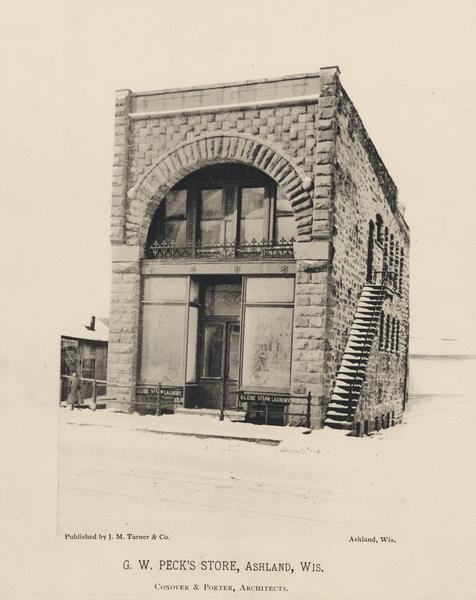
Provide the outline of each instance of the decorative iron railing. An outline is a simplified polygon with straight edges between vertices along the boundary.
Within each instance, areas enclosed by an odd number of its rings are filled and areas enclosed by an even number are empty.
[[[210,245],[199,242],[185,246],[178,246],[171,242],[161,242],[155,241],[146,248],[146,258],[153,259],[186,258],[227,258],[258,259],[266,259],[270,258],[277,259],[294,258],[293,239],[287,240],[283,238],[282,240],[273,242],[266,240],[258,241],[254,239],[250,242],[244,241],[223,242],[222,244]]]

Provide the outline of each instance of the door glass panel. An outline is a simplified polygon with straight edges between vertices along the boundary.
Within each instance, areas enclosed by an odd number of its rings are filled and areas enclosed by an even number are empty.
[[[189,323],[187,347],[187,358],[186,379],[187,383],[196,383],[197,365],[197,349],[198,327],[198,307],[189,306]]]
[[[206,323],[204,327],[203,356],[202,376],[207,377],[220,378],[222,374],[223,337],[224,324],[218,324]]]
[[[253,240],[261,241],[264,236],[264,227],[263,223],[264,215],[264,208],[265,188],[261,187],[255,188],[243,188],[241,191],[241,205],[240,228],[240,242],[249,242]]]
[[[239,365],[239,351],[240,329],[239,324],[233,324],[229,326],[228,337],[228,355],[227,374],[229,380],[238,381]]]

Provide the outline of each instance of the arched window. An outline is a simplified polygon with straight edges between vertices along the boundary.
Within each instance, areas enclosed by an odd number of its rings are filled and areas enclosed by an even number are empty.
[[[383,311],[380,313],[379,328],[379,350],[384,350],[385,342],[384,344],[385,336],[385,314]]]
[[[376,239],[379,244],[383,244],[383,220],[380,214],[376,214]]]
[[[247,246],[250,242],[268,245],[278,244],[282,241],[291,242],[296,236],[296,223],[290,202],[273,180],[268,176],[257,169],[232,163],[206,167],[190,175],[176,185],[166,196],[158,208],[152,220],[147,241],[148,248],[154,243],[178,246],[194,246],[211,248],[226,246]]]
[[[368,238],[368,242],[367,265],[367,282],[372,282],[373,278],[373,265],[374,243],[374,231],[375,227],[373,221],[371,220],[369,221]]]
[[[390,348],[390,338],[391,320],[390,315],[386,314],[385,325],[385,349],[387,352]]]
[[[391,336],[390,351],[394,353],[395,348],[396,334],[396,318],[392,316],[391,325]]]
[[[388,238],[389,236],[388,227],[385,227],[384,230],[383,251],[383,261],[384,271],[388,271],[388,250],[389,252],[388,243]]]
[[[401,248],[400,253],[400,263],[399,272],[398,289],[401,294],[402,291],[402,285],[404,269],[404,252],[403,248]]]
[[[389,258],[388,262],[389,276],[389,280],[394,286],[395,280],[395,260],[394,251],[394,238],[393,234],[390,234],[389,243]]]
[[[399,276],[400,268],[400,249],[398,241],[396,241],[395,243],[394,258],[394,287],[397,291],[398,289]]]

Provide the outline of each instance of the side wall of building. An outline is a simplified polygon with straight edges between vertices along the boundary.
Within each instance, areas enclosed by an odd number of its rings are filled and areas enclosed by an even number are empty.
[[[355,108],[338,81],[332,90],[332,131],[334,137],[336,160],[331,198],[332,246],[329,264],[329,287],[327,319],[326,380],[330,395],[340,365],[361,292],[368,278],[368,251],[369,227],[374,227],[373,241],[373,275],[383,270],[384,263],[403,281],[395,281],[396,292],[384,302],[383,313],[399,325],[399,336],[398,352],[389,340],[388,348],[380,350],[380,332],[375,335],[355,422],[367,420],[375,424],[375,416],[394,412],[395,421],[401,418],[408,344],[409,311],[408,280],[409,234],[398,205],[396,188],[367,133]],[[398,254],[398,270],[394,259],[389,265],[390,243],[392,239],[392,255]],[[377,221],[381,217],[381,242],[377,241]],[[400,275],[400,250],[403,250],[403,268]]]

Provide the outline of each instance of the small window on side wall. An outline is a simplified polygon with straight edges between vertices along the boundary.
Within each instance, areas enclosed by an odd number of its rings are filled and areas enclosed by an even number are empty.
[[[376,238],[377,242],[383,245],[384,240],[383,237],[383,220],[380,214],[376,214]]]

